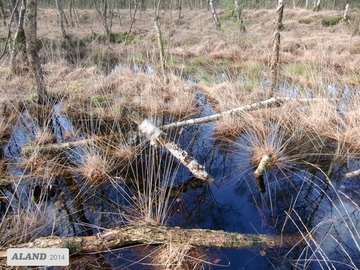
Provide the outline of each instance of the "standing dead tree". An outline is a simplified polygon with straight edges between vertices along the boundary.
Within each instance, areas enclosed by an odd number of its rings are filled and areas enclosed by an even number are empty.
[[[348,13],[350,5],[349,1],[345,6],[345,8],[343,16],[343,21],[348,21],[349,20]]]
[[[215,21],[216,25],[217,28],[221,28],[221,24],[218,17],[213,0],[209,0],[209,3],[213,17]]]
[[[269,76],[269,87],[267,93],[267,98],[273,96],[273,92],[274,92],[277,80],[278,74],[279,57],[280,51],[280,32],[283,30],[282,17],[283,19],[284,2],[283,0],[279,0],[279,1],[276,13],[277,13],[277,17],[275,23],[274,36],[272,44],[273,44],[272,54],[269,66],[270,73]]]

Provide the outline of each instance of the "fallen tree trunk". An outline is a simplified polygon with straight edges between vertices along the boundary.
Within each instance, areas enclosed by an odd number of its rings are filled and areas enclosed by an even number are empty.
[[[213,246],[227,248],[238,248],[271,247],[285,245],[293,245],[299,241],[299,236],[293,235],[274,236],[261,234],[244,234],[238,233],[204,229],[187,229],[178,227],[156,226],[148,226],[125,226],[106,230],[96,235],[88,236],[63,237],[51,236],[39,238],[31,242],[10,247],[14,248],[68,248],[70,254],[93,252],[106,251],[122,246],[127,246],[135,244],[160,244],[173,243],[194,245],[201,246]],[[9,247],[1,247],[2,251],[0,257],[6,256],[5,250]]]
[[[270,98],[270,99],[263,101],[250,104],[240,107],[223,112],[216,114],[200,118],[192,119],[187,120],[173,123],[166,125],[164,125],[160,128],[165,129],[187,125],[193,125],[211,122],[218,120],[224,116],[227,115],[235,115],[241,112],[248,111],[254,109],[258,109],[267,105],[276,104],[281,101],[283,100],[279,98]]]
[[[134,116],[134,114],[130,119],[139,125],[139,130],[142,134],[146,136],[149,141],[154,145],[160,145],[164,147],[176,158],[185,166],[191,171],[196,178],[202,179],[205,183],[210,183],[214,182],[214,178],[209,174],[206,171],[204,166],[199,164],[196,159],[188,155],[186,151],[177,146],[174,142],[170,141],[162,131],[157,127],[147,120],[142,120],[139,115]]]
[[[27,156],[32,153],[32,152],[37,151],[42,154],[46,154],[59,152],[62,151],[79,146],[83,146],[89,143],[93,143],[93,142],[111,138],[113,137],[117,137],[117,135],[108,135],[106,136],[101,136],[92,138],[69,142],[58,143],[42,145],[36,144],[30,144],[32,143],[23,146],[21,151],[23,156]]]
[[[311,99],[305,98],[300,99],[285,97],[273,97],[263,101],[250,104],[246,105],[220,113],[204,117],[186,120],[165,125],[161,126],[161,129],[166,129],[183,126],[188,125],[193,125],[206,123],[216,121],[223,117],[227,115],[231,115],[233,116],[238,114],[242,112],[258,109],[265,107],[273,106],[277,106],[281,103],[287,101],[295,101],[303,103],[308,102],[312,102],[325,100],[321,98],[315,98]],[[325,99],[328,100],[335,100],[333,99]]]

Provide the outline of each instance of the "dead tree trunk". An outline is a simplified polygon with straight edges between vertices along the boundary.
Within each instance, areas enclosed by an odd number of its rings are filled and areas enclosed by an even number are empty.
[[[206,172],[205,167],[199,164],[196,159],[188,155],[188,153],[180,148],[173,142],[169,140],[163,132],[149,121],[145,119],[144,121],[138,114],[137,116],[135,112],[134,115],[130,116],[131,120],[137,124],[140,132],[149,140],[151,144],[156,146],[160,145],[167,149],[170,153],[192,172],[195,177],[201,179],[206,183],[210,183],[214,182],[214,178]]]
[[[167,75],[166,72],[165,58],[163,42],[160,25],[159,9],[160,7],[161,0],[158,0],[158,2],[156,8],[154,20],[156,32],[157,32],[157,39],[158,43],[160,60],[160,64],[164,82],[165,84],[169,83],[169,80]]]
[[[273,45],[272,56],[270,62],[269,68],[270,72],[269,77],[269,87],[267,93],[267,98],[273,96],[273,92],[274,92],[278,76],[278,66],[279,62],[280,46],[280,33],[283,29],[282,19],[283,15],[284,6],[284,2],[283,0],[279,0],[278,6],[277,9],[277,18],[275,22],[274,36],[273,41]]]
[[[87,236],[63,237],[52,236],[39,238],[31,242],[12,246],[12,248],[68,248],[70,255],[80,253],[105,251],[122,246],[128,246],[134,244],[163,244],[172,243],[193,245],[200,246],[213,246],[227,248],[241,248],[270,247],[285,245],[292,245],[301,239],[299,235],[290,235],[276,236],[261,234],[245,234],[205,229],[189,229],[177,227],[157,226],[126,226],[105,230],[97,235]],[[6,257],[6,251],[4,248],[0,255],[2,258]]]
[[[265,171],[266,166],[267,166],[271,159],[268,155],[263,155],[254,173],[257,183],[258,188],[262,193],[266,191],[264,182],[263,175]]]
[[[55,0],[56,5],[58,13],[58,14],[60,25],[61,30],[62,38],[66,39],[68,38],[66,32],[64,22],[67,24],[68,24],[68,22],[65,16],[62,3],[62,0]]]
[[[283,101],[283,99],[277,98],[272,98],[267,100],[247,105],[233,109],[220,113],[200,118],[193,119],[177,122],[162,126],[161,128],[164,129],[172,128],[177,127],[188,125],[194,125],[199,124],[206,123],[218,120],[224,116],[227,115],[236,115],[242,112],[261,108],[267,106],[274,105],[278,105],[278,103]]]
[[[349,17],[348,18],[348,13],[350,5],[350,3],[347,3],[345,7],[343,18],[343,21],[348,21]]]
[[[218,17],[213,0],[209,0],[209,3],[213,17],[215,21],[216,25],[217,28],[221,28],[221,24]]]
[[[28,60],[29,65],[33,73],[36,82],[36,86],[37,100],[39,104],[46,104],[48,101],[48,97],[44,81],[42,68],[40,64],[40,59],[38,53],[39,47],[36,33],[37,27],[36,18],[37,20],[37,0],[28,0],[26,7],[25,22],[24,28],[25,32],[26,44],[26,49]],[[23,0],[24,3],[27,0]]]

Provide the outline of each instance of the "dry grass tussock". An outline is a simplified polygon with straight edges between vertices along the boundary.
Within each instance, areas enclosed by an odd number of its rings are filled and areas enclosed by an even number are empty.
[[[152,116],[165,114],[172,115],[176,117],[186,117],[194,113],[195,109],[194,96],[194,90],[191,86],[174,75],[169,75],[169,84],[165,85],[163,84],[161,79],[158,75],[154,74],[137,73],[131,72],[127,69],[120,67],[118,67],[113,73],[106,78],[102,87],[106,89],[115,89],[118,94],[120,94],[120,103],[127,104],[140,109],[145,113]]]
[[[170,244],[163,245],[158,248],[151,254],[152,262],[154,265],[155,269],[164,269],[185,270],[200,269],[204,269],[204,256],[202,252],[197,248],[187,244],[183,244],[169,243]]]

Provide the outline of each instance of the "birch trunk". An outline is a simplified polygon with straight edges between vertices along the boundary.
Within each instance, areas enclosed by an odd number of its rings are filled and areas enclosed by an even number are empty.
[[[170,153],[192,172],[195,177],[201,179],[206,183],[210,183],[214,182],[214,178],[209,174],[206,171],[204,166],[199,164],[195,158],[189,156],[187,152],[183,150],[174,143],[168,139],[167,139],[165,134],[161,130],[155,126],[148,120],[143,120],[138,116],[134,116],[130,119],[139,125],[139,131],[149,140],[151,144],[156,146],[160,145],[167,149]]]
[[[48,97],[44,81],[42,68],[40,64],[40,59],[38,53],[39,48],[38,47],[38,42],[36,33],[37,29],[37,0],[28,0],[26,5],[25,24],[26,51],[27,51],[28,62],[33,73],[35,78],[36,83],[37,97],[39,104],[46,104],[48,101]],[[23,0],[24,3],[27,0]]]
[[[185,244],[201,246],[212,246],[226,248],[251,248],[267,246],[272,247],[295,243],[300,240],[300,236],[292,235],[275,236],[260,234],[245,234],[205,229],[187,229],[178,227],[156,226],[148,226],[127,226],[108,229],[96,235],[88,236],[64,237],[51,236],[38,238],[32,242],[12,246],[12,248],[68,248],[70,255],[81,253],[91,252],[108,251],[117,247],[133,245],[134,244],[165,244],[170,243]],[[0,257],[6,257],[6,248],[3,248]]]
[[[209,3],[213,17],[215,21],[216,25],[217,28],[221,28],[221,24],[218,17],[213,1],[214,0],[209,0]]]
[[[211,122],[218,120],[224,116],[227,115],[236,115],[242,112],[248,111],[261,108],[267,106],[272,105],[276,105],[284,100],[286,100],[282,98],[272,98],[267,100],[247,105],[233,109],[220,113],[205,117],[193,119],[177,122],[162,126],[161,128],[164,129],[172,128],[177,127],[188,125],[193,125]]]
[[[313,11],[317,11],[316,12],[320,11],[321,0],[318,0],[314,2],[314,7]]]
[[[274,31],[273,46],[272,56],[270,62],[270,67],[269,65],[270,73],[269,80],[270,80],[267,94],[267,98],[272,97],[275,89],[278,76],[279,55],[280,53],[280,32],[282,31],[283,27],[282,20],[284,7],[284,3],[283,0],[280,0],[277,9],[277,18],[275,23],[276,23]]]
[[[266,191],[264,182],[263,175],[265,171],[266,166],[267,166],[271,159],[268,155],[263,155],[259,163],[259,164],[254,173],[255,177],[257,181],[257,185],[260,192],[262,192],[262,193]]]
[[[17,30],[14,39],[12,46],[10,60],[10,74],[16,73],[16,59],[19,51],[25,53],[26,42],[25,35],[24,25],[26,8],[26,0],[21,0],[21,5],[20,14],[18,14]],[[18,1],[16,6],[15,7],[17,11],[17,6],[19,2]],[[12,15],[14,14],[13,12]]]
[[[347,3],[345,7],[343,18],[343,21],[348,21],[348,14],[350,3]]]
[[[32,152],[36,151],[41,154],[58,153],[56,152],[64,151],[71,148],[79,146],[84,146],[84,145],[105,139],[108,139],[112,137],[116,137],[115,135],[112,135],[108,136],[102,136],[89,139],[79,140],[80,141],[67,142],[51,144],[41,145],[35,144],[37,145],[30,144],[24,145],[21,152],[23,156],[29,156]]]

